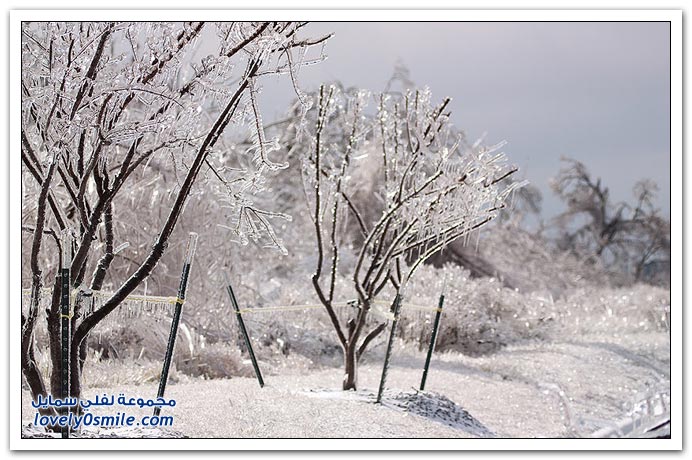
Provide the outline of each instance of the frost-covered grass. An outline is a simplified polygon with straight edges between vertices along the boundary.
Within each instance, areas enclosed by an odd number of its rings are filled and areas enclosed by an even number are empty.
[[[669,385],[669,339],[665,332],[642,332],[619,336],[598,334],[559,342],[536,341],[507,346],[490,355],[472,357],[450,351],[434,356],[425,394],[435,395],[435,404],[454,408],[451,413],[464,414],[499,437],[542,437],[587,436],[629,414],[653,393],[666,392]],[[427,417],[424,410],[402,410],[419,384],[425,354],[399,340],[395,348],[388,380],[388,399],[382,407],[351,392],[340,397],[314,397],[315,390],[340,395],[341,372],[339,368],[329,367],[307,371],[299,366],[275,366],[263,361],[267,385],[262,390],[252,377],[207,380],[192,377],[170,382],[166,395],[179,403],[165,412],[175,416],[174,430],[191,437],[465,437],[481,435],[468,425],[444,423],[450,417]],[[373,396],[376,392],[381,371],[381,356],[377,348],[362,365],[360,371],[360,391]],[[156,396],[156,383],[140,383],[87,388],[86,397],[108,392],[147,397]],[[34,417],[26,391],[23,400],[23,419],[29,423]]]

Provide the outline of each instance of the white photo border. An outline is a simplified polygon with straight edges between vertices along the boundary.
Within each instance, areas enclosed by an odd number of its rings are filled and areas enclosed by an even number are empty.
[[[352,10],[281,9],[275,10],[10,10],[9,47],[10,144],[9,159],[9,339],[10,343],[9,418],[10,450],[19,450],[283,450],[580,450],[682,450],[682,413],[683,289],[682,252],[683,230],[683,171],[682,16],[682,10],[390,10],[384,9]],[[100,21],[104,20],[179,21],[191,19],[221,21],[293,20],[358,22],[429,21],[490,21],[537,21],[604,22],[637,21],[670,22],[671,79],[670,83],[671,137],[671,318],[671,439],[358,439],[357,443],[352,439],[71,439],[66,442],[21,438],[21,370],[19,354],[20,327],[21,279],[20,270],[11,270],[21,265],[21,180],[20,169],[21,95],[19,90],[21,75],[20,27],[22,21]]]

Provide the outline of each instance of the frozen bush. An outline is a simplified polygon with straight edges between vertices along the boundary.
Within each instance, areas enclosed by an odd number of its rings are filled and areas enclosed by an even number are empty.
[[[670,331],[670,291],[665,289],[644,284],[639,284],[629,287],[598,289],[582,288],[572,292],[564,298],[556,302],[554,306],[554,314],[562,332],[566,332],[575,335],[581,334],[598,333],[619,334],[624,333],[666,331]]]
[[[244,360],[239,349],[232,345],[220,343],[205,346],[197,350],[194,355],[181,361],[177,366],[179,371],[185,374],[195,377],[203,377],[208,379],[221,378],[227,378],[239,376],[246,377],[252,377],[253,373],[252,368]]]
[[[448,265],[439,270],[427,265],[420,271],[418,279],[413,282],[408,294],[411,302],[436,307],[440,293],[444,290],[445,298],[442,318],[437,340],[437,350],[454,350],[473,355],[495,351],[502,346],[516,341],[541,337],[551,321],[550,312],[545,306],[545,300],[538,294],[524,294],[505,287],[495,278],[471,279],[467,270],[453,265]],[[402,330],[406,331],[405,338],[419,341],[421,347],[426,347],[429,342],[435,312],[430,312],[427,316],[426,321],[419,324],[412,322],[404,315]]]
[[[426,265],[408,291],[407,302],[434,308],[437,304],[439,295],[444,289],[445,301],[436,350],[456,350],[471,355],[492,352],[505,345],[524,340],[577,338],[590,334],[618,334],[660,331],[668,331],[670,326],[670,292],[664,289],[643,284],[618,288],[589,286],[570,290],[561,298],[554,300],[549,291],[525,293],[503,287],[498,280],[491,278],[472,279],[462,267],[448,265],[439,270]],[[418,320],[404,309],[402,320],[401,335],[407,340],[418,341],[420,347],[426,347],[429,342],[435,312],[428,312],[423,321]]]

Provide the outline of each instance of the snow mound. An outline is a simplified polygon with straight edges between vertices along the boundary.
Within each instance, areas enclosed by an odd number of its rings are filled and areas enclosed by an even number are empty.
[[[443,395],[434,392],[412,391],[403,392],[391,390],[386,390],[383,395],[382,406],[392,409],[403,411],[407,413],[426,418],[430,420],[465,432],[474,436],[486,438],[496,437],[496,435],[467,411]],[[377,395],[373,392],[367,390],[347,391],[323,388],[305,390],[302,393],[311,397],[365,402],[375,404]]]
[[[409,413],[424,417],[451,427],[479,437],[488,438],[495,437],[496,435],[475,418],[471,414],[443,395],[437,393],[416,391],[417,392],[403,392],[393,395],[385,395],[383,403],[388,406],[403,410]]]
[[[70,438],[171,438],[185,438],[188,437],[179,432],[168,428],[148,427],[144,428],[140,427],[98,428],[89,427],[70,433]],[[61,438],[61,433],[48,431],[43,427],[38,427],[32,424],[22,424],[22,438]]]

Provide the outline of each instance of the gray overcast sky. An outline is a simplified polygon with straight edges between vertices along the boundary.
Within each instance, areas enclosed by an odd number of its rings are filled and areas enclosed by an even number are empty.
[[[632,185],[640,178],[651,178],[660,185],[658,205],[666,216],[670,216],[670,95],[669,23],[370,23],[315,23],[306,27],[306,34],[336,33],[326,45],[327,61],[301,70],[301,87],[313,89],[322,82],[340,80],[347,86],[357,86],[376,91],[383,90],[398,60],[410,69],[410,78],[418,85],[430,87],[436,99],[452,96],[453,122],[473,139],[487,132],[487,142],[506,141],[505,153],[521,168],[521,175],[540,188],[544,196],[544,217],[551,217],[563,208],[549,190],[548,181],[560,169],[560,156],[570,156],[583,162],[610,187],[613,199],[630,199]],[[272,119],[285,108],[292,96],[284,87],[282,92],[268,83],[261,97],[264,110]]]

